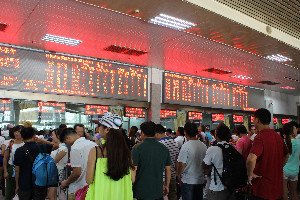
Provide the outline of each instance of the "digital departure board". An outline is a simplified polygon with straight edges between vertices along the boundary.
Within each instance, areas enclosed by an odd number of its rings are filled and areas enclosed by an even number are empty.
[[[39,112],[44,113],[52,112],[56,113],[60,113],[65,112],[66,105],[64,104],[66,103],[52,102],[44,102],[40,101],[38,102]]]
[[[253,123],[254,121],[254,116],[251,116],[250,118],[250,122]]]
[[[127,107],[125,107],[125,117],[133,118],[131,117],[140,118],[146,118],[146,110],[143,108]]]
[[[233,115],[233,122],[236,123],[243,123],[244,120],[244,116],[242,115]]]
[[[202,120],[203,119],[202,114],[201,112],[197,112],[191,111],[189,112],[188,113],[188,119],[191,120]]]
[[[264,107],[264,91],[247,87],[230,84],[212,80],[204,79],[199,77],[195,77],[169,72],[164,72],[164,82],[163,99],[164,103],[198,106],[217,108],[233,109],[238,110],[254,110],[257,108]]]
[[[289,123],[290,121],[290,119],[288,118],[284,118],[282,119],[281,120],[281,124],[284,124],[282,125]]]
[[[12,99],[0,99],[0,112],[8,111],[12,111],[13,109],[13,103]]]
[[[213,113],[212,116],[212,122],[224,121],[225,119],[225,118],[224,114],[219,114]]]
[[[85,105],[85,115],[104,115],[107,111],[108,113],[109,107],[110,106],[96,105]]]
[[[276,124],[278,123],[278,118],[273,118],[273,123]]]
[[[72,95],[86,96],[129,100],[148,101],[148,70],[145,68],[119,64],[112,62],[105,62],[74,57],[27,50],[0,46],[0,88],[7,90],[27,91],[41,93],[48,93]]]
[[[161,119],[168,118],[176,118],[177,117],[177,113],[176,110],[168,110],[162,109],[164,110],[160,110],[160,117]]]

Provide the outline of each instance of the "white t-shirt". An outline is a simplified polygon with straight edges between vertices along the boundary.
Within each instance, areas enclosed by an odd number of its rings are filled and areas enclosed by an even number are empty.
[[[185,137],[183,136],[179,136],[174,139],[177,143],[178,145],[179,150],[182,146],[183,144],[183,143],[187,141]]]
[[[59,148],[53,151],[52,151],[50,156],[51,156],[54,160],[56,156],[61,152],[62,152],[62,151],[67,153],[56,165],[57,165],[58,170],[64,169],[64,167],[66,167],[68,160],[68,149],[66,145],[64,143],[60,143],[59,146]]]
[[[207,151],[205,157],[203,161],[206,165],[211,165],[213,164],[217,169],[220,175],[222,174],[223,168],[223,157],[222,150],[220,147],[216,146],[212,146],[207,149]],[[212,167],[211,178],[211,182],[209,188],[210,190],[215,191],[221,191],[225,189],[223,184],[221,182],[219,177],[217,173],[215,175],[215,171],[214,167]],[[224,141],[222,142],[218,142],[218,144],[225,144],[226,142]],[[215,178],[216,176],[216,180],[215,182]]]
[[[1,136],[0,137],[0,154],[2,154],[2,146],[5,142],[5,138]]]
[[[17,148],[18,150],[18,148],[23,146],[24,144],[24,142],[23,142],[19,144],[15,144],[15,142],[12,146],[12,149],[11,150],[9,159],[8,163],[9,165],[13,165],[14,156],[16,151]],[[9,144],[8,146],[5,148],[9,148]]]
[[[87,184],[85,178],[86,180],[87,165],[88,157],[90,150],[96,146],[98,145],[90,140],[86,140],[84,137],[80,137],[82,138],[77,139],[71,147],[70,156],[71,167],[80,167],[81,169],[81,174],[79,178],[69,186],[69,193],[74,193],[79,189],[83,188]]]
[[[183,183],[192,184],[203,184],[204,182],[204,175],[202,167],[202,163],[207,149],[205,144],[202,142],[198,140],[189,140],[183,144],[178,157],[178,162],[184,163],[187,165],[182,173],[182,179],[181,179]]]

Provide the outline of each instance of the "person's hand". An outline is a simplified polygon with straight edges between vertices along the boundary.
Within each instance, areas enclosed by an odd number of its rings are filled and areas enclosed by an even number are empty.
[[[6,180],[9,176],[8,172],[4,172],[4,177]]]
[[[16,186],[15,190],[15,194],[18,194],[19,188],[19,186]]]
[[[248,176],[248,181],[251,186],[252,184],[252,180],[256,178],[260,178],[263,176],[259,176],[253,173]]]
[[[62,180],[60,187],[63,189],[67,188],[69,185],[67,181],[68,180],[64,180],[63,182]]]
[[[168,195],[169,193],[169,187],[164,185],[163,188],[163,192],[164,196]]]

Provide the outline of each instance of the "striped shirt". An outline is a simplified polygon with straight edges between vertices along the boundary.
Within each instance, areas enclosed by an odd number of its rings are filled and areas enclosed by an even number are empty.
[[[179,150],[177,142],[172,139],[173,138],[168,137],[164,137],[159,140],[159,142],[166,146],[169,151],[171,160],[171,179],[176,179],[176,168],[175,164],[179,153]],[[165,175],[164,176],[165,178]]]

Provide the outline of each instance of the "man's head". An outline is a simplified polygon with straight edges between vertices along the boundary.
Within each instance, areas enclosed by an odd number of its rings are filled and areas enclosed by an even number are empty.
[[[247,134],[247,130],[245,126],[244,125],[240,125],[236,127],[234,131],[237,136],[247,135],[245,134]]]
[[[168,136],[172,136],[173,131],[171,130],[173,129],[168,129],[167,128],[166,133]]]
[[[224,124],[219,124],[216,130],[216,134],[218,142],[219,141],[224,141],[229,142],[229,141],[231,138],[231,133],[229,128]]]
[[[34,140],[33,139],[36,133],[35,129],[31,127],[24,127],[26,128],[22,128],[21,131],[21,136],[24,141]]]
[[[251,126],[250,129],[250,131],[251,135],[256,134],[257,134],[257,130],[256,130],[255,126]]]
[[[182,127],[178,127],[176,134],[176,136],[184,136],[184,128]]]
[[[155,137],[158,139],[165,137],[166,129],[160,124],[156,124],[155,129]]]
[[[83,124],[75,124],[74,127],[74,129],[79,136],[81,137],[85,137],[86,136],[85,132],[85,128]]]
[[[260,130],[263,128],[261,127],[269,126],[269,125],[271,121],[271,115],[270,111],[264,108],[259,108],[261,109],[256,110],[254,114],[254,122],[253,122],[256,129]]]
[[[67,129],[63,129],[63,130],[59,136],[59,138],[61,142],[71,146],[72,145],[73,145],[75,141],[79,138],[80,138],[80,137],[73,128],[65,128]]]
[[[156,124],[154,122],[150,121],[149,122],[145,122],[140,125],[140,127],[143,139],[145,137],[154,137],[155,135],[155,130]]]
[[[185,136],[188,138],[192,138],[197,136],[196,135],[198,134],[198,129],[196,124],[191,122],[187,122],[184,127]]]
[[[116,129],[120,129],[120,128],[122,125],[122,119],[119,115],[108,112],[104,114],[104,116],[96,123],[98,124],[97,131],[101,136],[102,138],[106,138],[107,134],[108,133],[110,128]]]

